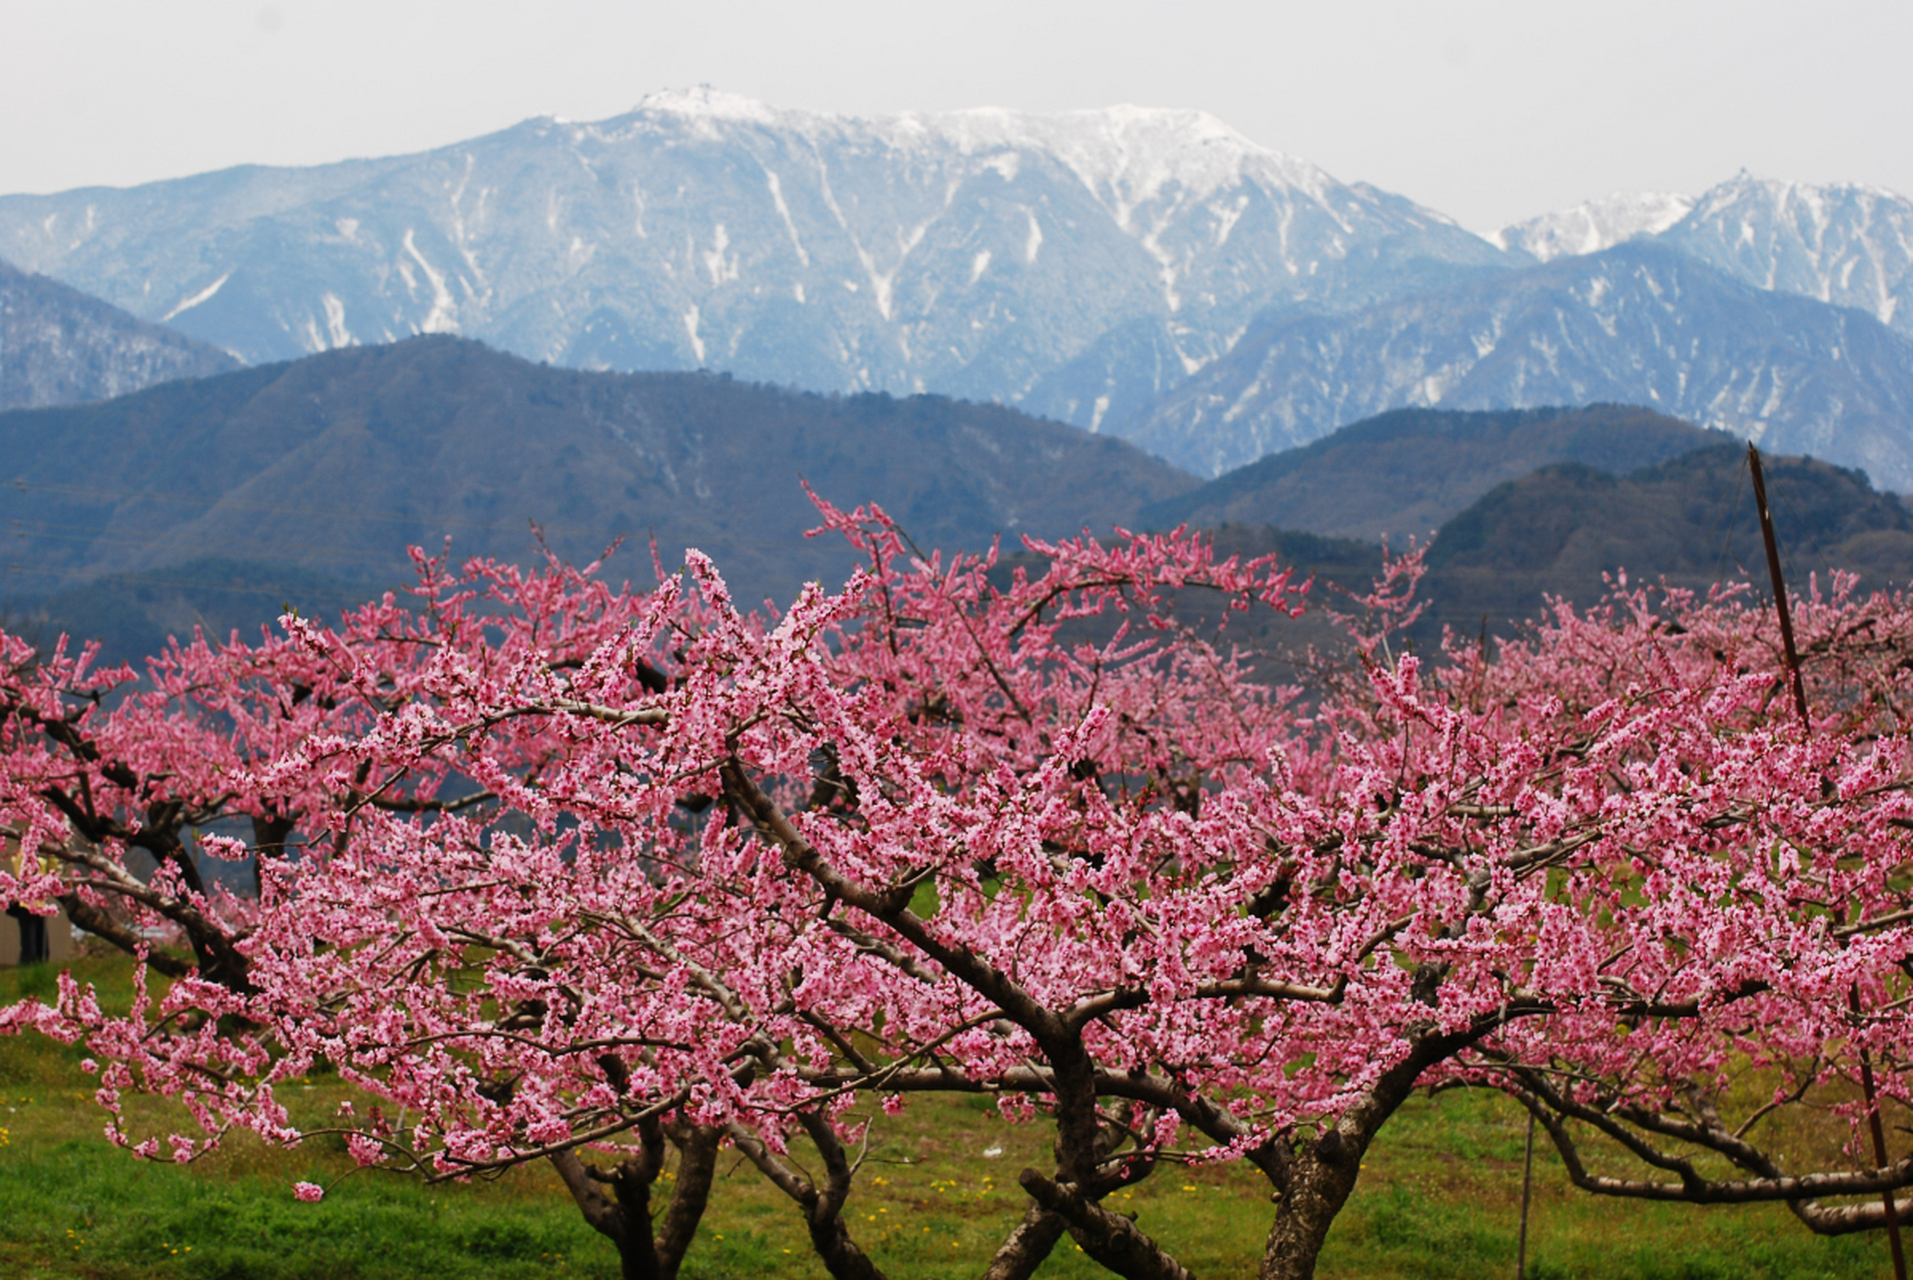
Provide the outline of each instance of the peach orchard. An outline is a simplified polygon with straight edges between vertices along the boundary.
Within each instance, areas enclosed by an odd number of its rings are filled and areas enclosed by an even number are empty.
[[[844,1280],[885,1274],[852,1233],[862,1127],[929,1090],[990,1094],[1006,1117],[1053,1133],[1054,1162],[1020,1172],[1028,1209],[977,1270],[992,1280],[1028,1277],[1065,1235],[1111,1272],[1141,1280],[1188,1274],[1110,1195],[1178,1162],[1248,1161],[1269,1184],[1264,1278],[1307,1276],[1372,1142],[1416,1089],[1500,1089],[1534,1113],[1582,1188],[1600,1194],[1705,1202],[1783,1201],[1816,1232],[1879,1229],[1913,1169],[1869,1147],[1863,1071],[1882,1107],[1906,1103],[1913,909],[1909,864],[1913,601],[1835,591],[1796,602],[1812,723],[1797,718],[1771,610],[1744,594],[1617,593],[1588,613],[1561,606],[1513,642],[1403,651],[1418,561],[1397,559],[1304,686],[1273,684],[1227,625],[1246,608],[1296,613],[1312,595],[1271,560],[1223,561],[1187,533],[1031,544],[1019,558],[917,554],[879,511],[823,508],[826,535],[848,538],[866,563],[839,591],[811,584],[784,610],[741,611],[704,557],[638,590],[553,562],[538,570],[418,558],[418,586],[323,623],[293,616],[254,643],[177,642],[138,671],[100,666],[90,651],[0,638],[0,816],[26,852],[0,874],[0,898],[52,910],[141,958],[139,999],[122,1014],[64,977],[57,998],[0,1011],[0,1028],[84,1041],[113,1140],[145,1159],[189,1162],[236,1130],[299,1143],[279,1094],[286,1081],[331,1070],[360,1094],[330,1124],[359,1162],[447,1181],[547,1161],[633,1278],[673,1277],[697,1231],[721,1148],[741,1153],[792,1201],[825,1268]],[[1776,1111],[1828,1104],[1852,1124],[1847,1158],[1827,1168],[1788,1168],[1762,1139]],[[185,1132],[139,1132],[121,1109],[132,1090],[183,1103]]]

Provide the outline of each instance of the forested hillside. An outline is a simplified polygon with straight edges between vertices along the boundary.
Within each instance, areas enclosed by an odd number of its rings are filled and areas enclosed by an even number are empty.
[[[1627,472],[1724,439],[1685,422],[1630,405],[1597,405],[1582,409],[1552,408],[1472,412],[1420,409],[1396,410],[1349,425],[1313,443],[1269,455],[1147,509],[1142,518],[1155,525],[1267,524],[1331,537],[1389,541],[1399,550],[1412,538],[1425,543],[1435,529],[1493,487],[1555,462],[1582,462],[1606,471]]]
[[[432,337],[168,385],[106,404],[0,415],[6,531],[5,593],[17,602],[55,600],[62,615],[104,622],[100,610],[125,615],[120,635],[178,626],[198,609],[215,626],[276,615],[278,602],[403,585],[411,575],[406,546],[526,560],[540,545],[580,563],[625,538],[614,576],[648,577],[652,536],[668,567],[694,546],[718,559],[742,599],[785,598],[807,577],[841,578],[851,566],[839,541],[802,537],[819,520],[803,484],[836,503],[882,502],[924,547],[985,547],[996,534],[1059,536],[1134,519],[1145,505],[1193,487],[1195,480],[1122,442],[1000,408],[930,397],[828,396],[787,391],[701,374],[622,375],[547,368],[459,339]],[[242,606],[218,604],[238,590]]]
[[[0,410],[101,400],[133,392],[155,383],[234,370],[242,363],[226,352],[159,325],[147,323],[118,308],[44,276],[28,273],[0,260]]]

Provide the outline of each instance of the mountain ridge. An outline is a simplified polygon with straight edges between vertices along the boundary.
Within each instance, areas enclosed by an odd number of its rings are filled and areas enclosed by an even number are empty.
[[[201,376],[238,369],[241,363],[231,355],[157,325],[141,321],[129,313],[44,276],[21,271],[0,260],[0,410],[104,400],[170,379]]]
[[[244,167],[130,188],[0,197],[0,252],[251,360],[274,360],[421,333],[462,333],[527,358],[596,371],[721,369],[748,380],[820,390],[932,393],[1001,404],[1136,442],[1206,476],[1392,406],[1419,404],[1477,408],[1606,401],[1638,403],[1866,468],[1882,485],[1913,488],[1913,448],[1906,436],[1908,356],[1839,309],[1857,305],[1913,343],[1913,203],[1880,189],[1733,178],[1698,196],[1612,196],[1477,237],[1437,211],[1258,144],[1203,111],[1122,106],[1049,114],[990,109],[868,117],[790,110],[705,88],[650,94],[625,114],[584,124],[545,116],[442,148],[309,168]],[[1281,333],[1288,352],[1261,381],[1240,373]],[[1659,250],[1692,267],[1641,264]],[[1732,296],[1706,270],[1755,292]]]
[[[1049,116],[992,110],[871,120],[782,111],[715,94],[659,95],[622,116],[583,125],[543,118],[428,152],[301,170],[242,169],[120,190],[0,197],[0,253],[259,362],[421,332],[459,332],[529,358],[593,369],[725,368],[741,377],[826,390],[924,391],[1010,403],[1087,427],[1164,388],[1109,372],[1129,327],[1143,326],[1166,385],[1225,352],[1252,317],[1272,305],[1345,306],[1399,291],[1399,273],[1434,283],[1504,268],[1509,256],[1440,214],[1254,144],[1205,113],[1126,108]]]
[[[1557,464],[1497,486],[1444,525],[1429,549],[1425,585],[1438,619],[1466,633],[1478,625],[1502,634],[1514,620],[1537,616],[1546,595],[1565,597],[1585,609],[1609,589],[1607,577],[1623,569],[1633,586],[1663,585],[1704,592],[1717,582],[1738,579],[1769,595],[1764,545],[1747,480],[1745,446],[1728,444],[1696,450],[1620,476],[1576,463]],[[1810,458],[1769,454],[1763,458],[1784,574],[1790,593],[1826,592],[1831,568],[1859,574],[1861,591],[1913,585],[1913,514],[1898,497],[1871,489],[1863,473]]]
[[[1468,411],[1404,408],[1346,425],[1311,443],[1269,455],[1231,471],[1197,488],[1146,507],[1140,518],[1150,526],[1270,525],[1323,537],[1389,542],[1399,550],[1412,539],[1425,545],[1434,532],[1489,491],[1547,465],[1572,462],[1622,474],[1722,441],[1722,435],[1634,406],[1597,405],[1584,407],[1548,406],[1522,410]]]
[[[1521,248],[1543,263],[1560,256],[1595,253],[1641,235],[1655,235],[1670,228],[1690,213],[1697,202],[1694,197],[1670,193],[1619,193],[1509,224],[1487,238],[1502,248]]]
[[[628,375],[545,368],[461,339],[438,335],[160,386],[100,405],[0,413],[0,503],[8,515],[7,594],[42,597],[105,575],[159,570],[198,560],[240,557],[351,581],[409,581],[408,544],[437,550],[450,535],[455,554],[525,558],[543,545],[578,563],[593,559],[615,538],[656,536],[667,564],[695,545],[717,558],[744,601],[779,594],[810,577],[838,577],[849,570],[843,547],[802,536],[820,521],[800,482],[844,505],[881,501],[926,546],[984,548],[996,534],[1062,536],[1132,516],[1144,505],[1195,485],[1195,480],[1122,442],[994,406],[875,393],[833,398],[694,373]]]
[[[1913,489],[1913,345],[1864,312],[1756,288],[1651,240],[1633,240],[1589,256],[1564,256],[1535,267],[1339,315],[1268,316],[1223,357],[1156,402],[1146,417],[1116,424],[1112,430],[1198,474],[1213,475],[1388,409],[1413,406],[1480,410],[1594,402],[1637,404],[1756,440],[1776,451],[1806,453],[1865,469],[1883,488]]]
[[[1883,187],[1860,183],[1815,184],[1760,178],[1744,171],[1698,195],[1618,194],[1509,225],[1490,238],[1497,244],[1522,247],[1541,260],[1598,252],[1638,236],[1666,245],[1756,287],[1864,310],[1901,334],[1913,337],[1913,200]]]

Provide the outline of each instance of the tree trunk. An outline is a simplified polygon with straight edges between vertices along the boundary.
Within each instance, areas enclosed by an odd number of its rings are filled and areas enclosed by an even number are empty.
[[[620,1259],[620,1280],[668,1280],[662,1273],[651,1234],[648,1229],[635,1232],[627,1232],[618,1243]]]
[[[1259,1280],[1312,1280],[1320,1251],[1333,1224],[1355,1186],[1366,1143],[1331,1128],[1310,1150],[1298,1154],[1290,1169],[1288,1190],[1276,1200],[1276,1213],[1266,1242]]]
[[[266,818],[255,816],[252,820],[254,843],[251,867],[253,892],[255,901],[263,899],[263,868],[268,859],[287,861],[286,843],[296,827],[293,819],[277,816]]]
[[[1127,1280],[1194,1280],[1188,1271],[1128,1217],[1110,1211],[1083,1194],[1080,1189],[1042,1176],[1033,1169],[1025,1169],[1019,1176],[1019,1183],[1038,1205],[1061,1218],[1072,1238],[1094,1261]]]
[[[807,1224],[814,1249],[834,1280],[886,1280],[885,1275],[852,1239],[840,1215],[834,1212],[806,1213]]]
[[[675,1280],[708,1202],[722,1131],[685,1125],[670,1134],[682,1154],[671,1199],[656,1230],[651,1213],[651,1194],[663,1166],[662,1130],[646,1129],[639,1153],[623,1160],[608,1173],[593,1169],[573,1152],[563,1152],[549,1158],[589,1225],[608,1238],[619,1251],[621,1280]],[[606,1196],[599,1184],[609,1184],[614,1195]]]
[[[655,1237],[655,1243],[661,1280],[674,1280],[694,1238],[709,1198],[719,1154],[722,1131],[716,1128],[687,1125],[670,1134],[681,1155],[673,1193]]]
[[[597,1185],[600,1181],[615,1180],[624,1172],[623,1165],[611,1175],[603,1175],[569,1150],[549,1158],[588,1224],[613,1243],[619,1252],[621,1280],[661,1280],[648,1206],[648,1193],[639,1197],[620,1185],[615,1200],[605,1195]]]
[[[1284,1206],[1278,1210],[1267,1240],[1259,1276],[1261,1280],[1312,1280],[1319,1255],[1334,1215],[1306,1210],[1296,1211]]]
[[[1028,1280],[1045,1260],[1066,1231],[1062,1218],[1032,1203],[1021,1221],[994,1254],[981,1280]]]

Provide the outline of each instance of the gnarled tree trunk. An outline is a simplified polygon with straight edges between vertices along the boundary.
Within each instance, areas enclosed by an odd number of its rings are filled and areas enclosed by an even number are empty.
[[[1287,1189],[1275,1193],[1275,1217],[1266,1241],[1259,1280],[1310,1280],[1330,1229],[1354,1188],[1367,1139],[1354,1140],[1339,1129],[1331,1129],[1311,1147],[1287,1162]]]
[[[588,1223],[615,1244],[620,1256],[622,1280],[675,1280],[709,1200],[721,1134],[718,1130],[687,1125],[673,1127],[669,1135],[681,1152],[678,1174],[661,1222],[655,1224],[651,1208],[652,1193],[664,1166],[666,1130],[655,1121],[640,1127],[640,1147],[607,1172],[589,1164],[571,1150],[549,1158]]]

